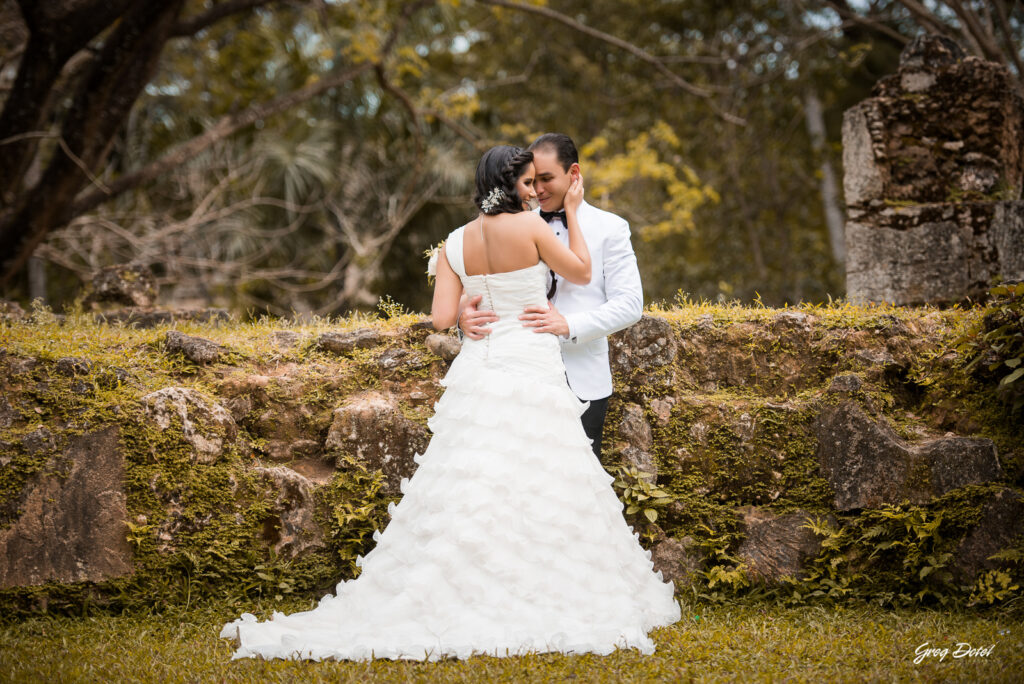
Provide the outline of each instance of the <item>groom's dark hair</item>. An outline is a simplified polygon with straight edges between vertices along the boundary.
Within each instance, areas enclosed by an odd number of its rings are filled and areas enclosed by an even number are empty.
[[[573,141],[569,136],[558,133],[545,133],[536,139],[527,149],[532,152],[541,149],[551,149],[555,151],[557,159],[565,171],[568,171],[572,164],[579,162],[579,156],[576,146]]]

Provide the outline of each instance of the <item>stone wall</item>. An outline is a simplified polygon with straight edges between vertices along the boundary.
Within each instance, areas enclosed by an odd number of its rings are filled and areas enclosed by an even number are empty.
[[[213,324],[139,330],[70,319],[3,321],[0,354],[0,600],[29,610],[74,587],[91,587],[92,600],[176,600],[174,592],[275,591],[300,577],[300,590],[321,591],[355,571],[355,558],[368,549],[429,437],[426,424],[459,341],[433,332],[426,321],[408,317],[396,322],[347,323],[337,329]],[[1024,436],[987,389],[960,376],[955,355],[942,350],[966,312],[839,308],[676,310],[651,314],[610,340],[617,388],[606,427],[607,466],[620,475],[620,494],[628,503],[646,489],[662,491],[627,515],[660,568],[681,586],[706,586],[708,570],[736,558],[748,576],[769,586],[806,572],[821,551],[822,536],[808,525],[817,518],[840,530],[889,505],[917,506],[945,519],[941,531],[959,582],[968,588],[979,572],[999,565],[987,558],[1024,534]]]
[[[844,191],[848,214],[846,229],[848,299],[855,302],[889,302],[901,305],[958,302],[970,297],[978,300],[996,277],[1011,281],[1024,280],[1024,103],[1005,67],[964,55],[962,49],[949,39],[926,35],[914,40],[902,54],[898,72],[879,81],[871,98],[846,111],[843,124]]]

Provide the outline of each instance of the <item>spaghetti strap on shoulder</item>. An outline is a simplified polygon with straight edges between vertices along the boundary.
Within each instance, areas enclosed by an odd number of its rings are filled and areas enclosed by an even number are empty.
[[[487,273],[493,273],[493,268],[492,268],[487,247],[487,243],[483,227],[483,214],[481,214],[479,220],[479,233],[482,244]]]

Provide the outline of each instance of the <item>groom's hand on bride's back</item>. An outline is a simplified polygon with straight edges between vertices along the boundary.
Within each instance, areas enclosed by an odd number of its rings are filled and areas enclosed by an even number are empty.
[[[565,317],[550,302],[545,306],[536,305],[526,307],[519,317],[525,327],[532,327],[536,333],[552,333],[559,336],[569,337],[569,328]]]
[[[459,319],[459,327],[466,336],[474,340],[478,340],[489,334],[492,330],[488,327],[489,323],[495,322],[500,319],[493,311],[476,309],[482,300],[482,295],[476,295],[468,300]]]

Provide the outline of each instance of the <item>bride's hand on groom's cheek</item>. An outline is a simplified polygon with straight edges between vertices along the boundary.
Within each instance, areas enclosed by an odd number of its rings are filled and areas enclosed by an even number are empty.
[[[584,195],[584,188],[582,175],[576,173],[573,177],[571,184],[564,198],[564,206],[566,210],[577,211],[582,203]]]
[[[567,322],[563,315],[550,303],[546,306],[527,306],[519,317],[525,327],[532,327],[536,333],[551,333],[561,336],[568,336],[569,330]]]

